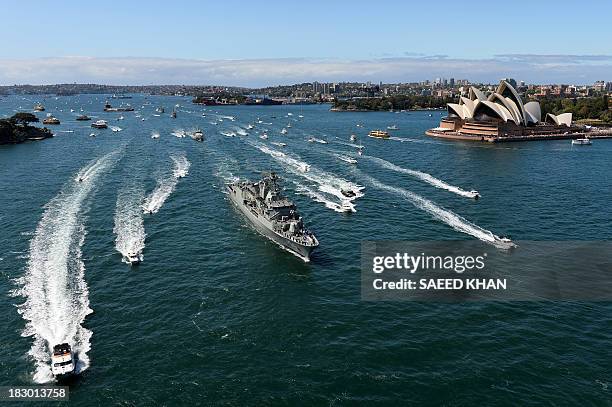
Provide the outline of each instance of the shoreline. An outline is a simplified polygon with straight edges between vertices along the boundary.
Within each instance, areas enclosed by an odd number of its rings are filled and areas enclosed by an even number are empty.
[[[428,136],[447,140],[460,141],[486,142],[490,143],[509,142],[534,141],[557,140],[569,140],[587,137],[590,139],[608,139],[612,138],[612,129],[567,133],[560,133],[522,136],[474,136],[455,131],[438,131],[430,129],[424,132]]]

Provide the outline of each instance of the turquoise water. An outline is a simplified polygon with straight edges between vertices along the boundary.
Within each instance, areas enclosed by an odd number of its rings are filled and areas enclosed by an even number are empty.
[[[494,249],[498,236],[510,236],[514,240],[609,240],[611,236],[610,183],[612,141],[598,140],[590,147],[578,148],[565,141],[489,145],[440,141],[423,136],[423,131],[437,125],[441,112],[379,113],[331,113],[327,106],[209,107],[193,106],[187,98],[135,96],[128,101],[138,112],[102,113],[105,97],[84,95],[71,97],[11,97],[0,99],[0,117],[29,109],[40,100],[62,122],[52,140],[0,147],[0,308],[4,317],[0,326],[0,385],[23,385],[45,381],[45,345],[39,338],[69,338],[79,352],[81,375],[70,385],[73,405],[330,405],[426,403],[432,405],[533,405],[541,403],[576,405],[610,405],[611,307],[602,303],[486,303],[458,304],[365,302],[360,299],[360,241],[369,239],[420,240],[483,239],[483,245]],[[222,193],[224,184],[237,177],[256,178],[267,170],[275,170],[321,244],[308,265],[255,234]],[[340,187],[364,187],[351,215],[335,212]],[[134,269],[123,263],[119,248],[141,245],[144,232],[143,262]],[[87,122],[73,121],[81,108],[94,119],[103,118],[122,131],[92,130]],[[366,138],[367,131],[396,124],[392,141]],[[204,143],[172,135],[197,128],[205,131]],[[163,104],[168,112],[177,104],[178,119],[155,115],[154,108]],[[348,140],[355,133],[366,154],[360,159]],[[140,205],[144,203],[158,211],[141,217]],[[477,201],[463,195],[474,188],[483,196]],[[339,155],[359,158],[356,166],[340,160]],[[42,285],[41,281],[64,281],[68,285]],[[307,142],[310,137],[326,140],[328,144]],[[301,162],[311,165],[309,172],[300,171]],[[185,177],[174,177],[190,163]],[[290,123],[286,136],[279,132]],[[266,129],[268,140],[258,138]]]

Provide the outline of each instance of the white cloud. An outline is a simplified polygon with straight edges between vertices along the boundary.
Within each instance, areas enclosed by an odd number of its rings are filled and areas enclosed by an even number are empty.
[[[473,81],[494,82],[503,77],[512,77],[534,83],[589,83],[599,79],[607,80],[612,67],[612,56],[600,55],[539,55],[505,54],[486,59],[468,59],[452,58],[445,55],[428,55],[356,60],[336,59],[313,59],[299,58],[277,59],[209,60],[157,58],[134,58],[128,57],[106,58],[74,56],[68,57],[25,59],[0,59],[0,85],[20,84],[81,83],[124,84],[138,85],[145,84],[210,84],[244,86],[259,86],[316,81],[360,81],[407,82],[442,77],[466,78]]]

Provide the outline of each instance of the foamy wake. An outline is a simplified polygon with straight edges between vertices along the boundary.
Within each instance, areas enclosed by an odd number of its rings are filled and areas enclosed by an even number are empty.
[[[466,191],[459,187],[451,185],[429,174],[420,171],[403,168],[385,160],[377,157],[369,156],[364,156],[364,157],[378,164],[382,167],[393,171],[410,175],[428,183],[429,184],[435,187],[449,191],[461,196],[473,199],[481,197],[477,191]]]
[[[178,138],[184,138],[186,137],[186,133],[184,129],[176,129],[172,131],[171,134]]]
[[[367,175],[361,174],[364,178],[375,187],[382,189],[400,196],[406,199],[416,207],[427,212],[435,218],[445,223],[458,231],[472,236],[480,240],[491,244],[500,249],[508,249],[515,246],[515,244],[502,238],[483,228],[448,210],[437,205],[431,201],[412,192],[401,188],[387,185]]]
[[[18,306],[19,312],[27,322],[21,336],[33,336],[33,344],[28,355],[34,359],[36,366],[33,380],[41,384],[53,380],[50,365],[50,356],[53,345],[67,342],[71,345],[77,359],[76,370],[80,373],[90,365],[87,353],[90,349],[91,331],[81,326],[86,316],[92,312],[89,306],[87,283],[84,278],[85,267],[81,259],[81,249],[85,236],[85,231],[83,215],[85,211],[83,205],[92,192],[98,180],[119,158],[118,152],[113,152],[102,157],[79,171],[84,176],[81,182],[66,184],[61,192],[45,206],[45,210],[30,243],[29,258],[25,275],[16,281],[19,287],[12,293],[26,298],[24,303]]]
[[[183,153],[179,155],[172,155],[171,158],[174,163],[174,168],[173,173],[174,177],[179,178],[185,177],[188,173],[189,167],[190,169],[191,164]]]
[[[158,179],[158,183],[155,189],[146,199],[142,207],[144,212],[149,213],[157,213],[174,190],[178,182],[179,178],[185,177],[191,164],[184,155],[174,155],[170,157],[174,163],[173,172],[171,176],[165,176]]]
[[[346,212],[339,203],[333,201],[329,199],[323,194],[305,185],[301,184],[297,182],[293,182],[296,186],[296,192],[303,195],[307,196],[312,199],[316,202],[323,203],[327,208],[335,211],[340,213],[344,213]],[[351,202],[347,200],[347,205],[351,207],[351,212],[356,212],[354,206]]]
[[[352,201],[365,195],[362,191],[364,187],[353,183],[316,168],[305,162],[257,142],[250,142],[251,145],[274,158],[284,166],[289,171],[313,183],[319,191],[337,199],[342,203]],[[354,196],[346,197],[341,191],[353,191]],[[318,202],[326,203],[319,198],[315,198],[313,194],[308,195]]]
[[[126,259],[129,254],[136,254],[143,260],[142,252],[145,246],[145,234],[143,218],[140,206],[144,196],[144,190],[130,186],[122,188],[118,195],[115,214],[115,219],[114,232],[117,236],[115,241],[117,251],[123,255],[123,261],[127,262]]]

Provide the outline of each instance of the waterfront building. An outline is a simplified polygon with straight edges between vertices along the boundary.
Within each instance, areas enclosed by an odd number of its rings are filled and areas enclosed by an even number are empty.
[[[520,95],[508,80],[501,80],[497,88],[488,94],[473,86],[469,88],[467,96],[460,96],[458,103],[447,103],[448,116],[442,119],[438,128],[429,130],[425,133],[431,136],[453,139],[492,141],[501,141],[505,139],[532,137],[544,137],[578,131],[576,127],[572,126],[572,114],[568,113],[557,115],[548,114],[543,119],[540,105],[536,100],[524,103]]]

